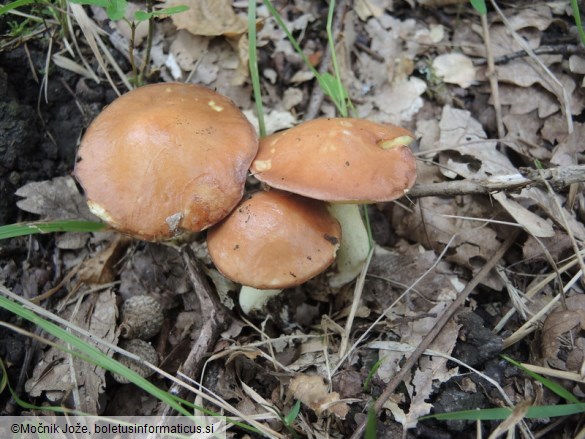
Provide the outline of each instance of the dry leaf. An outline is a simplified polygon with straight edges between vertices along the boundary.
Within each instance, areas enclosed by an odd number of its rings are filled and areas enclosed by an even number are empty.
[[[194,35],[189,32],[183,30],[179,30],[176,35],[170,46],[169,51],[183,71],[190,71],[194,70],[197,63],[205,54],[207,51],[210,39],[209,37]]]
[[[470,111],[455,109],[447,105],[443,109],[439,126],[440,134],[438,148],[451,151],[441,153],[440,160],[445,167],[444,174],[454,178],[457,174],[467,178],[486,178],[493,175],[515,173],[516,169],[505,155],[497,149],[497,141],[489,140],[480,123],[472,117]]]
[[[559,354],[561,347],[571,352],[575,350],[579,351],[573,353],[573,357],[578,356],[583,357],[583,353],[580,348],[583,344],[583,338],[574,332],[569,336],[571,340],[581,340],[576,346],[571,344],[575,349],[570,348],[565,344],[561,345],[560,337],[577,329],[581,330],[585,330],[585,296],[579,294],[570,297],[566,299],[567,310],[559,310],[552,312],[546,319],[542,331],[542,338],[541,342],[543,359],[555,368],[565,369],[565,365]]]
[[[90,363],[72,356],[58,349],[52,347],[46,351],[42,351],[42,356],[35,365],[32,377],[25,384],[26,391],[32,396],[38,397],[43,393],[53,401],[59,400],[66,395],[71,395],[71,391],[75,386],[80,398],[75,405],[78,410],[91,414],[101,413],[99,405],[100,395],[104,391],[105,383],[105,370]],[[78,309],[75,304],[69,306],[61,316],[91,333],[98,338],[116,345],[115,329],[117,316],[116,296],[110,289],[97,294],[88,295]],[[85,342],[100,350],[105,351],[104,347],[89,340]]]
[[[393,303],[404,290],[418,280],[416,287],[408,296],[391,311],[393,316],[412,315],[428,312],[438,301],[449,300],[454,293],[448,264],[440,263],[433,267],[437,263],[435,251],[423,249],[419,244],[411,244],[401,240],[395,245],[395,249],[391,251],[379,246],[375,246],[375,251],[371,261],[363,293],[364,302],[369,304],[376,312],[381,313]],[[427,270],[431,270],[425,278],[419,279]]]
[[[377,114],[373,114],[368,118],[378,122],[399,124],[405,121],[409,121],[423,106],[423,101],[421,97],[427,88],[425,81],[415,77],[410,78],[398,81],[395,83],[386,85],[376,92],[373,100],[382,113]]]
[[[555,193],[551,193],[537,187],[523,188],[519,194],[511,194],[515,199],[527,202],[536,203],[557,226],[565,230],[569,227],[573,234],[578,240],[585,240],[585,225],[576,219],[574,212],[570,211],[563,206],[563,215],[560,214],[555,198],[556,198],[562,207],[564,204],[564,198],[560,195]]]
[[[570,239],[567,234],[562,233],[558,230],[555,230],[555,236],[550,238],[545,238],[537,239],[530,235],[524,243],[522,249],[522,255],[524,259],[532,262],[534,260],[547,261],[548,259],[545,255],[545,251],[552,256],[553,260],[558,261],[562,258],[568,256],[568,252],[572,250],[572,244]]]
[[[51,180],[29,183],[17,190],[16,195],[24,198],[16,202],[19,208],[28,212],[40,215],[44,220],[65,219],[86,219],[90,221],[100,221],[89,211],[84,197],[79,192],[73,178],[69,177],[57,177]]]
[[[553,114],[558,111],[560,107],[558,102],[551,93],[543,89],[535,87],[519,87],[507,84],[499,84],[500,98],[501,105],[510,105],[510,114],[525,114],[530,113],[537,109],[539,118],[545,118]],[[493,105],[493,99],[491,96],[489,102]]]
[[[127,248],[130,242],[130,239],[117,234],[116,237],[105,249],[98,253],[91,256],[92,257],[84,262],[79,272],[79,279],[86,284],[95,284],[99,285],[109,283],[114,281],[116,277],[117,271],[115,266],[124,255]]]
[[[211,36],[215,36],[224,35],[230,37],[238,36],[244,33],[247,27],[247,22],[245,18],[237,15],[233,9],[231,0],[167,0],[164,7],[170,7],[180,5],[185,5],[189,7],[187,11],[170,16],[177,29],[185,29],[194,35]]]
[[[511,28],[516,31],[522,29],[534,27],[542,31],[547,29],[551,25],[553,18],[551,9],[548,4],[536,2],[522,7],[504,11],[504,14],[509,17],[508,21]]]
[[[384,6],[377,4],[378,2],[371,0],[356,0],[354,5],[354,9],[360,20],[365,21],[372,16],[376,17],[380,17],[384,12]]]
[[[574,123],[574,131],[565,139],[555,147],[552,155],[551,162],[558,165],[571,165],[579,163],[579,154],[582,154],[585,150],[585,142],[582,141],[585,137],[585,124],[581,123]]]
[[[456,84],[463,88],[467,88],[473,84],[476,80],[476,71],[471,59],[465,55],[460,53],[450,53],[437,56],[433,61],[432,65],[435,72],[445,83]]]
[[[338,392],[329,392],[328,387],[320,376],[314,375],[299,374],[291,380],[289,387],[289,394],[294,398],[299,400],[314,411],[319,416],[326,412],[333,414],[343,420],[349,411],[349,406],[343,402],[339,402],[340,398]]]
[[[530,160],[536,159],[550,161],[551,153],[550,149],[544,146],[539,133],[542,122],[534,113],[529,114],[509,114],[503,117],[503,121],[507,131],[505,139],[505,144],[526,157]]]
[[[424,356],[419,360],[419,365],[411,379],[404,380],[410,397],[410,406],[407,414],[396,404],[385,405],[393,414],[396,420],[402,424],[407,429],[416,427],[419,418],[430,413],[433,405],[427,402],[437,388],[437,384],[446,382],[458,373],[458,367],[447,368],[448,359],[441,356]],[[384,381],[388,381],[395,374],[396,370],[390,371],[390,375],[386,375],[387,364],[393,364],[397,361],[401,361],[406,354],[412,352],[421,339],[434,325],[442,309],[437,308],[438,316],[419,320],[418,327],[415,332],[416,336],[410,340],[403,338],[400,343],[380,341],[367,344],[371,348],[379,349],[379,357],[385,359],[377,373]],[[455,346],[458,336],[459,326],[451,320],[444,328],[428,349],[434,351],[449,355]]]
[[[290,128],[294,126],[296,122],[296,119],[290,111],[276,110],[266,111],[264,115],[265,123],[265,127],[267,134],[271,134],[275,132]],[[259,131],[258,124],[258,120],[254,111],[255,110],[244,110],[244,114],[255,128],[257,132]]]
[[[451,198],[437,197],[428,197],[418,200],[420,207],[409,212],[399,209],[393,209],[392,224],[397,234],[418,242],[428,248],[432,248],[438,253],[444,250],[448,242],[454,237],[446,259],[475,272],[491,257],[500,245],[495,231],[488,225],[479,221],[469,221],[464,218],[498,218],[498,212],[490,202],[482,197],[466,196],[460,196],[455,204]],[[483,280],[489,285],[498,290],[502,286],[501,281],[495,276],[489,276]],[[460,217],[458,218],[447,217],[447,215]]]
[[[493,198],[498,201],[511,216],[532,235],[543,238],[546,237],[552,237],[555,233],[551,222],[543,219],[520,204],[510,198],[503,192],[499,192],[492,194]]]

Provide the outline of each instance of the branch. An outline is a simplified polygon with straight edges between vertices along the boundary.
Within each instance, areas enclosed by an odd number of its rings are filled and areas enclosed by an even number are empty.
[[[481,180],[470,179],[428,184],[417,184],[407,192],[407,196],[411,198],[418,198],[432,196],[449,196],[473,194],[487,194],[498,191],[509,190],[515,190],[534,185],[539,186],[544,186],[546,181],[556,191],[574,183],[585,182],[585,165],[576,165],[572,166],[565,166],[541,170],[526,168],[520,168],[516,174],[494,176]]]
[[[395,390],[403,381],[417,363],[420,357],[431,344],[442,329],[455,313],[465,302],[470,294],[479,283],[497,264],[514,242],[520,231],[515,229],[508,237],[505,242],[501,245],[473,279],[467,285],[464,290],[460,293],[455,301],[451,303],[438,320],[433,327],[401,367],[400,371],[393,377],[375,403],[374,408],[376,414],[380,412],[385,403]],[[360,438],[366,427],[367,420],[363,420],[357,427],[350,439],[356,439]]]

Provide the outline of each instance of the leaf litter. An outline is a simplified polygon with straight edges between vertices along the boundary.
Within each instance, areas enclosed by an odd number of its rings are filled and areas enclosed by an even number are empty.
[[[510,265],[505,278],[494,272],[484,278],[464,310],[484,317],[487,329],[524,300],[526,312],[509,321],[506,331],[513,332],[550,300],[559,285],[544,285],[530,299],[521,296],[530,286],[562,267],[585,238],[581,197],[569,205],[569,194],[533,187],[482,195],[431,196],[378,207],[377,226],[391,235],[373,256],[350,341],[354,343],[367,332],[369,344],[354,344],[345,359],[336,352],[353,296],[351,289],[333,292],[322,278],[309,282],[291,294],[273,299],[269,314],[261,321],[237,320],[217,343],[216,350],[236,348],[230,356],[211,359],[201,380],[247,414],[266,415],[266,404],[285,414],[297,398],[303,405],[296,426],[317,437],[333,422],[345,422],[345,434],[357,426],[359,415],[399,371],[408,353],[396,347],[417,346],[473,276],[477,274],[515,227],[525,231],[503,265]],[[442,22],[432,14],[422,17],[400,1],[362,0],[347,8],[338,46],[342,75],[359,116],[387,123],[400,123],[418,132],[419,184],[472,181],[516,173],[519,167],[537,168],[536,159],[547,166],[583,164],[582,123],[567,124],[566,113],[579,116],[583,110],[584,57],[577,55],[566,57],[562,53],[515,57],[524,47],[513,35],[518,34],[533,52],[559,27],[572,25],[566,9],[553,2],[519,5],[503,11],[506,21],[494,11],[488,14],[491,56],[495,57],[500,99],[495,101],[483,62],[487,54],[479,18],[463,1],[454,9],[441,2]],[[163,348],[163,367],[175,373],[198,334],[197,302],[179,257],[172,249],[148,244],[108,245],[111,236],[96,237],[58,246],[68,257],[67,270],[78,268],[66,288],[75,300],[58,311],[62,316],[115,344],[117,300],[147,291],[163,301],[165,311],[173,316]],[[163,79],[199,82],[230,96],[254,121],[247,70],[245,5],[241,2],[189,1],[190,12],[156,22],[152,62]],[[300,121],[314,81],[264,6],[259,5],[259,46],[269,132],[289,128]],[[408,430],[421,425],[418,417],[431,413],[443,390],[459,386],[469,398],[487,382],[461,380],[462,368],[439,356],[422,357],[415,368],[407,372],[404,386],[382,405],[388,416]],[[566,291],[565,304],[552,309],[533,323],[543,327],[522,345],[543,347],[524,359],[559,370],[581,371],[584,345],[581,288],[576,285]],[[103,373],[52,349],[39,352],[41,358],[26,387],[29,394],[58,401],[73,388],[77,405],[91,412],[100,411],[97,402],[107,382]],[[17,191],[20,209],[45,218],[92,218],[70,177],[28,184]],[[323,26],[323,6],[299,0],[280,5],[280,13],[317,65],[326,46],[318,30]],[[445,325],[431,349],[455,357],[466,340],[483,339],[479,326],[466,326],[456,320]],[[533,385],[500,379],[515,404],[534,394]],[[215,286],[232,308],[237,290],[216,272],[209,272]],[[501,107],[506,137],[497,139],[494,106]],[[502,372],[494,353],[477,367]],[[378,360],[370,389],[361,388]],[[411,2],[410,7],[436,7],[436,2]],[[486,103],[480,112],[470,103],[474,98]],[[506,294],[507,289],[519,292],[516,304]],[[204,244],[193,244],[206,263]],[[477,395],[487,404],[489,385]],[[322,114],[332,114],[332,107],[325,101]],[[437,432],[450,429],[443,424],[432,424]],[[568,279],[562,272],[555,280],[565,284]],[[104,285],[103,291],[93,292],[90,285]],[[122,22],[116,32],[126,39]],[[300,312],[315,317],[296,319]],[[290,335],[286,342],[275,341]]]

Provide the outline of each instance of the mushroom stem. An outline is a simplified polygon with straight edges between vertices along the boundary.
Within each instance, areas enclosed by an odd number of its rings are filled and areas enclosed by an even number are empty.
[[[360,213],[359,205],[355,204],[330,204],[328,207],[329,212],[339,221],[342,230],[340,246],[338,250],[335,265],[337,270],[329,279],[329,283],[331,287],[338,288],[354,280],[359,274],[367,258],[370,249],[370,245],[368,233]]]
[[[271,298],[279,294],[283,289],[274,289],[262,290],[252,287],[243,285],[240,291],[239,300],[240,306],[243,312],[248,315],[253,311],[262,311],[269,300]]]

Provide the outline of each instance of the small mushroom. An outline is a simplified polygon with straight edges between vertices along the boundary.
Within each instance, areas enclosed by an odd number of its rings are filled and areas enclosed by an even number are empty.
[[[125,340],[120,343],[120,347],[131,353],[135,354],[143,360],[155,366],[158,366],[159,360],[158,355],[154,347],[148,342],[138,339],[133,339],[129,340]],[[137,373],[144,378],[150,377],[154,371],[146,365],[131,359],[125,356],[116,354],[115,358],[119,362]],[[126,378],[113,372],[112,376],[118,383],[125,384],[131,382]]]
[[[164,316],[161,306],[158,300],[150,296],[144,295],[136,295],[126,300],[123,305],[121,311],[122,322],[119,328],[121,337],[129,339],[138,338],[138,339],[147,340],[155,336],[160,330],[162,326]]]
[[[245,313],[261,307],[262,303],[282,289],[297,286],[325,270],[334,261],[341,237],[341,229],[338,222],[329,214],[324,203],[277,190],[255,192],[250,197],[241,203],[224,221],[209,229],[207,239],[209,253],[218,270],[230,279],[245,286],[240,293],[240,305]]]
[[[414,139],[413,134],[406,129],[359,119],[343,118],[318,119],[304,123],[285,131],[261,139],[258,153],[251,166],[251,171],[257,179],[273,187],[316,199],[331,202],[330,210],[341,224],[343,238],[336,263],[337,271],[330,279],[330,284],[335,287],[348,283],[358,275],[369,252],[368,236],[358,208],[358,204],[390,201],[402,197],[414,183],[416,178],[415,159],[408,146]]]
[[[82,140],[77,157],[74,174],[85,191],[91,211],[111,226],[122,232],[144,240],[154,241],[167,240],[203,230],[223,219],[238,203],[242,197],[248,168],[258,148],[258,140],[254,129],[240,110],[227,98],[209,89],[191,84],[161,83],[140,87],[120,97],[102,111],[89,127]]]

